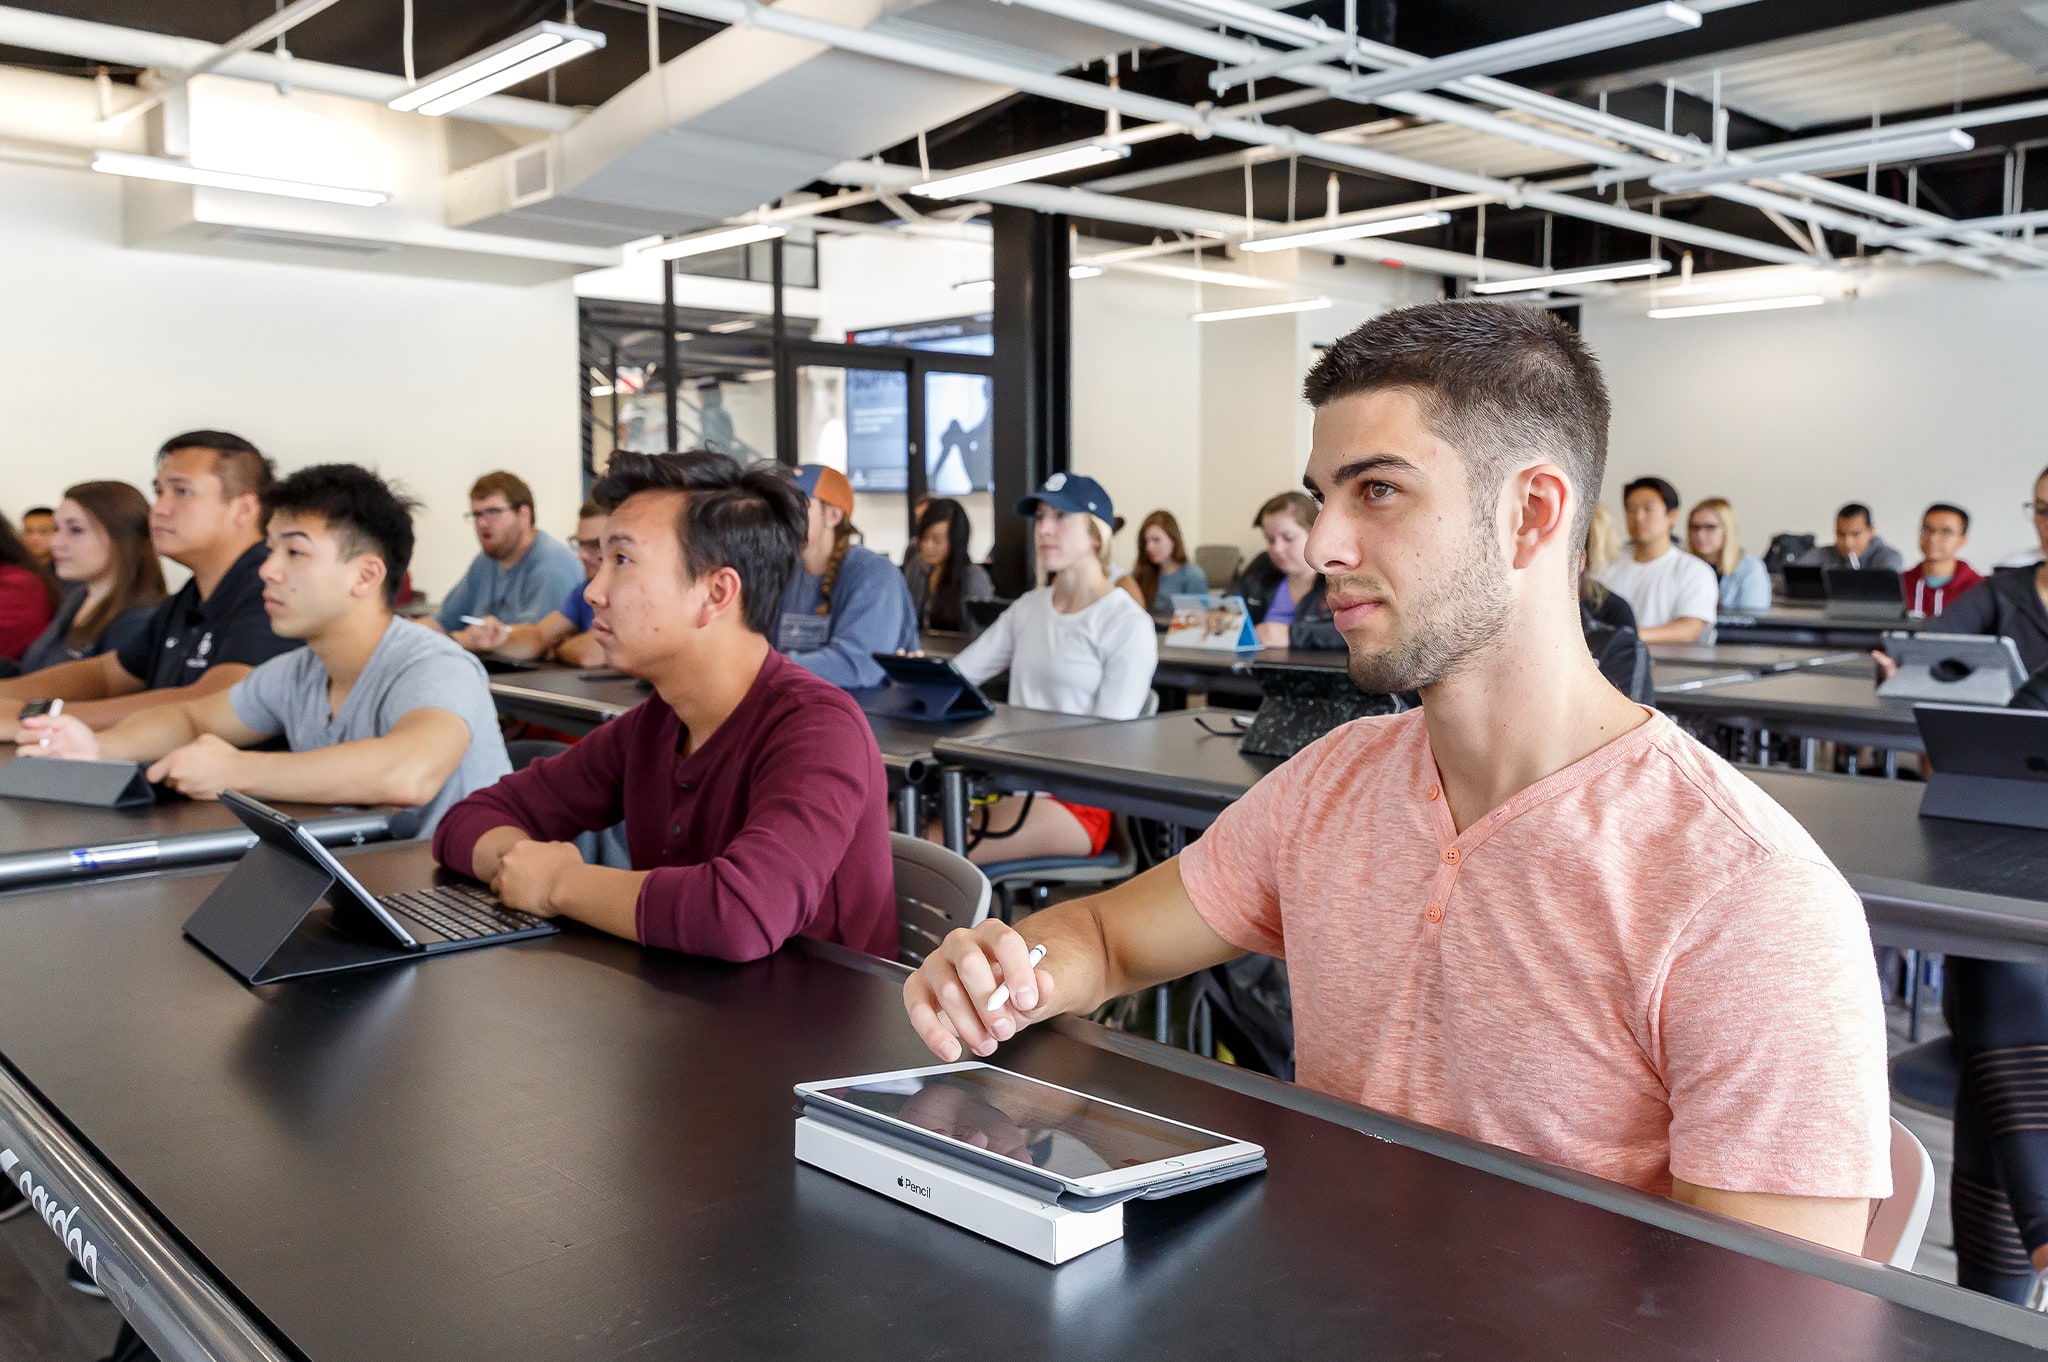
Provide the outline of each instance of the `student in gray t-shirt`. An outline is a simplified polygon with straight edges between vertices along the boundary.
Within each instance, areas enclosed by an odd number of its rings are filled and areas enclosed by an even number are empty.
[[[450,805],[510,772],[482,664],[449,639],[394,616],[390,602],[412,551],[411,505],[371,472],[353,465],[320,465],[296,472],[268,492],[268,556],[261,571],[264,605],[275,634],[307,644],[259,666],[225,692],[141,711],[97,735],[72,717],[25,719],[18,754],[151,762],[148,776],[194,798],[216,798],[224,788],[272,801],[401,806],[421,811],[412,833],[426,835]],[[290,752],[245,751],[281,734]]]

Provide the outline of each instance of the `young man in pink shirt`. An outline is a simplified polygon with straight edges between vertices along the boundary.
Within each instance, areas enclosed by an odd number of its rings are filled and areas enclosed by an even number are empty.
[[[1183,855],[1103,895],[1056,906],[1011,928],[995,921],[953,935],[905,985],[909,1019],[941,1059],[990,1054],[1021,1027],[1258,951],[1287,957],[1293,982],[1299,1081],[1321,1091],[1855,1253],[1862,1244],[1871,1198],[1890,1194],[1884,1028],[1868,934],[1858,899],[1801,828],[1757,789],[1662,716],[1628,701],[1601,676],[1583,641],[1576,600],[1585,530],[1604,470],[1609,403],[1595,362],[1576,335],[1545,312],[1454,302],[1381,315],[1337,343],[1307,378],[1315,434],[1305,482],[1324,505],[1308,545],[1363,690],[1421,692],[1421,709],[1342,726],[1264,779]],[[981,1010],[999,980],[1012,985],[1008,1005]],[[1035,972],[1026,955],[1039,942],[1049,953]]]

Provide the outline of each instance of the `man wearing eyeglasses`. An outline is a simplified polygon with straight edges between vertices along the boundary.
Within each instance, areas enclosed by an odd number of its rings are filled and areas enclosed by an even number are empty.
[[[2048,667],[2048,560],[2036,566],[1999,571],[1949,602],[1939,618],[1928,621],[1926,632],[1999,635],[2013,640],[2029,673]],[[2044,469],[2023,509],[2030,517],[2044,556],[2048,559],[2048,469]]]
[[[534,499],[528,484],[513,473],[497,470],[478,479],[470,491],[471,519],[481,550],[429,623],[468,648],[478,646],[468,620],[491,619],[507,625],[535,623],[549,614],[584,581],[583,569],[574,551],[535,526]]]
[[[603,651],[592,633],[593,611],[583,592],[588,580],[595,576],[601,561],[605,513],[595,501],[587,501],[581,510],[573,544],[585,576],[555,609],[536,623],[509,625],[493,616],[485,616],[482,623],[465,627],[456,637],[472,650],[515,661],[549,657],[579,668],[603,666]]]

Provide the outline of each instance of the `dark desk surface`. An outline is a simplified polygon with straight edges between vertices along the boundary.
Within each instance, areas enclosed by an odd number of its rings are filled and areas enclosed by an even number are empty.
[[[489,686],[497,709],[510,717],[581,735],[638,705],[653,693],[637,680],[606,669],[551,667],[491,676]]]
[[[1183,711],[1093,727],[964,740],[941,739],[935,750],[942,761],[1001,778],[1001,782],[1191,827],[1204,827],[1260,777],[1280,763],[1277,759],[1245,756],[1237,750],[1242,735],[1232,726],[1230,710]],[[1204,724],[1227,732],[1213,733]]]
[[[587,932],[250,991],[179,936],[179,924],[217,875],[178,872],[113,883],[88,898],[58,891],[28,895],[0,921],[0,1049],[13,1071],[251,1313],[311,1362],[846,1358],[1127,1359],[1226,1357],[1581,1359],[1872,1362],[1939,1357],[1991,1362],[2042,1356],[2048,1321],[1927,1280],[1795,1247],[1792,1243],[1073,1021],[1038,1029],[1001,1052],[1010,1067],[1262,1143],[1273,1167],[1262,1177],[1129,1209],[1126,1239],[1054,1270],[793,1161],[793,1083],[929,1062],[900,1013],[900,974],[876,961],[798,946],[746,967],[649,952]],[[418,882],[426,854],[409,847],[350,854],[356,874],[378,892]]]
[[[916,782],[929,773],[924,767],[934,763],[934,745],[942,739],[976,738],[1055,729],[1100,725],[1110,722],[1091,715],[1072,715],[995,703],[993,714],[987,718],[945,723],[924,722],[868,713],[868,717],[885,765],[891,772]]]
[[[1749,669],[1722,664],[1675,662],[1658,660],[1653,663],[1652,671],[1654,688],[1660,694],[1671,691],[1685,691],[1755,679],[1758,673]]]
[[[2048,832],[1917,816],[1924,783],[1746,768],[1744,773],[1799,820],[1864,899],[1867,914],[1886,942],[1985,958],[2048,961]]]
[[[1917,752],[1923,749],[1910,702],[1878,699],[1873,674],[1839,675],[1827,670],[1810,669],[1659,696],[1659,706],[1675,713],[1697,714],[1724,723],[1746,722],[1750,725],[1795,735]]]
[[[103,808],[0,797],[0,888],[183,865],[214,863],[234,859],[255,839],[219,802],[171,798],[150,806],[128,809]],[[303,823],[324,843],[337,845],[384,839],[393,810],[285,804],[277,806]],[[0,766],[14,759],[11,745],[0,753]]]
[[[1654,663],[1661,666],[1668,664],[1699,665],[1750,670],[1758,675],[1822,665],[1861,655],[1850,649],[1832,649],[1820,647],[1729,643],[1701,644],[1653,643],[1648,646]]]
[[[1764,612],[1724,613],[1717,620],[1717,638],[1727,643],[1765,643],[1846,647],[1874,647],[1884,631],[1918,631],[1926,621],[1909,618],[1879,622],[1847,621],[1828,615],[1820,605],[1782,604]]]

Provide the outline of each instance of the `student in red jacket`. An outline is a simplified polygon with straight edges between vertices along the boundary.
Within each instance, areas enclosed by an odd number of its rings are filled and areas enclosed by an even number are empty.
[[[1924,512],[1919,541],[1923,561],[1901,574],[1905,604],[1912,614],[1930,618],[1939,617],[1958,596],[1984,578],[1958,556],[1968,540],[1969,514],[1953,504],[1935,503]]]
[[[55,581],[46,574],[11,525],[0,516],[0,657],[15,662],[33,644],[53,617],[59,598]]]
[[[769,466],[744,467],[723,453],[617,454],[592,496],[606,511],[603,559],[585,591],[606,665],[652,682],[654,695],[559,756],[543,759],[456,804],[437,828],[433,851],[443,865],[487,882],[508,905],[538,914],[564,915],[642,944],[737,961],[760,959],[799,934],[893,957],[897,936],[886,783],[871,728],[851,696],[774,651],[767,638],[804,538],[807,503],[790,478]],[[632,870],[586,865],[569,839],[624,820]]]

